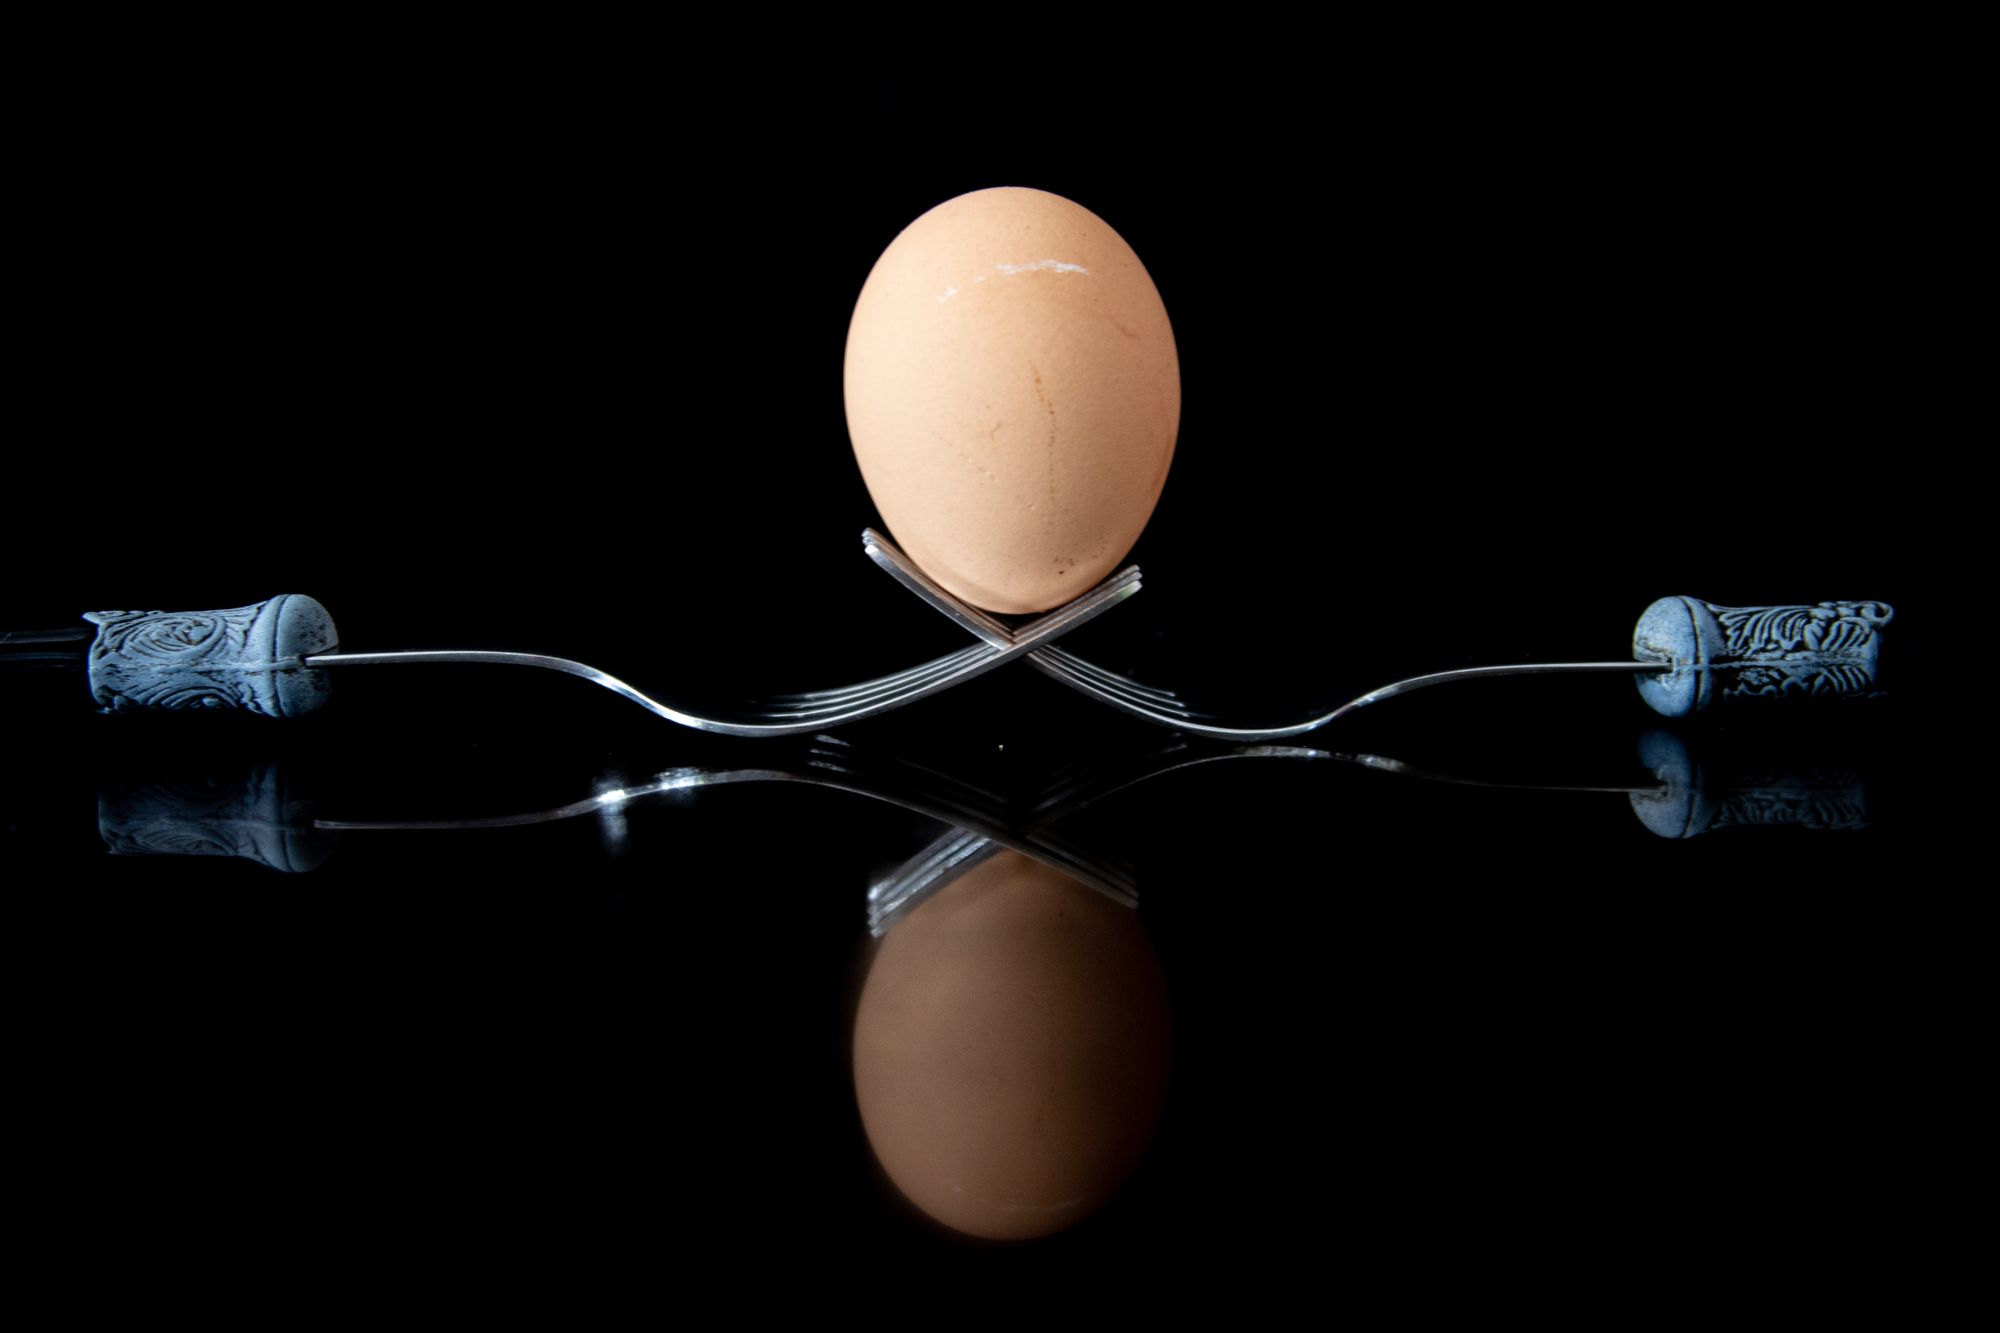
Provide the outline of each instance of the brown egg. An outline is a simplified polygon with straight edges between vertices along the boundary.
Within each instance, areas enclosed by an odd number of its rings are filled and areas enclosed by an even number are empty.
[[[849,431],[864,479],[887,528],[906,553],[945,588],[977,606],[1004,613],[1040,612],[1068,601],[1108,576],[1136,542],[1159,498],[1174,452],[1181,405],[1174,336],[1158,292],[1134,251],[1101,219],[1068,199],[1033,189],[1001,188],[970,193],[937,206],[907,227],[879,258],[856,303],[846,348],[845,395]]]
[[[1170,1042],[1164,978],[1136,912],[1019,853],[1004,850],[936,893],[889,931],[869,969],[855,1018],[853,1071],[865,1131],[886,1174],[917,1208],[953,1229],[988,1239],[1022,1240],[1067,1229],[1100,1208],[1123,1183],[1150,1143],[1164,1096]]]

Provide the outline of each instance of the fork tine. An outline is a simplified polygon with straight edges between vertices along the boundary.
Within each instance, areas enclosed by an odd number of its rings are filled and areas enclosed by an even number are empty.
[[[977,644],[897,672],[850,685],[819,690],[785,693],[768,697],[772,704],[799,703],[809,705],[832,702],[865,696],[887,689],[892,689],[949,663],[953,664],[988,650],[985,645]]]
[[[838,719],[863,709],[882,711],[899,700],[912,699],[937,687],[939,682],[956,680],[994,654],[988,652],[946,662],[942,661],[902,683],[848,698],[819,703],[794,704],[780,706],[760,705],[762,715],[771,719],[804,722],[816,719]]]
[[[960,600],[935,583],[893,544],[870,528],[863,532],[864,551],[898,581],[969,632],[999,646],[1032,630],[1033,623],[1014,633],[989,614]],[[1155,689],[1090,664],[1052,646],[1030,654],[1030,661],[1044,653],[1059,655],[1074,671],[1091,677],[1106,688],[1127,693],[1140,700],[1179,710],[1179,702],[1171,691]],[[1135,570],[1128,569],[1113,577],[1118,578]]]
[[[815,748],[809,753],[808,766],[816,773],[830,773],[881,791],[903,791],[919,793],[925,809],[957,815],[960,823],[966,819],[1005,822],[1007,802],[966,783],[949,779],[933,782],[893,766],[887,768],[872,760],[856,761],[850,756]]]
[[[1123,692],[1106,688],[1094,679],[1072,671],[1065,663],[1057,660],[1040,661],[1030,657],[1036,667],[1079,690],[1112,706],[1149,721],[1188,733],[1244,743],[1257,743],[1281,739],[1311,731],[1364,701],[1351,703],[1333,713],[1284,726],[1257,728],[1230,727],[1218,724],[1207,715],[1183,708],[1176,712]]]
[[[1073,672],[1093,680],[1109,689],[1116,690],[1136,699],[1151,703],[1186,716],[1191,712],[1172,691],[1153,688],[1079,658],[1059,648],[1051,647],[1030,655],[1031,662],[1044,655],[1057,659]]]
[[[811,715],[829,707],[840,707],[896,692],[953,670],[959,666],[995,651],[995,647],[978,644],[902,672],[844,687],[775,696],[771,703],[787,706],[771,710],[776,714],[801,717]],[[1136,569],[1126,569],[1101,586],[1109,588],[1137,578]],[[993,621],[992,632],[1014,638],[1013,632]],[[1021,627],[1021,635],[1032,633],[1041,622],[1037,621]],[[894,562],[887,552],[882,552],[887,567]],[[871,555],[880,549],[870,545]],[[1144,690],[1134,682],[1132,687]]]
[[[735,734],[766,735],[786,734],[828,727],[884,712],[968,680],[1033,651],[1035,644],[1086,623],[1142,588],[1138,567],[1129,567],[1082,597],[1016,630],[1017,641],[1007,649],[987,651],[897,691],[833,710],[765,710],[754,719],[709,723],[707,729],[731,731]]]
[[[818,736],[807,752],[810,759],[835,765],[845,770],[878,772],[886,782],[893,775],[928,790],[959,792],[977,802],[992,807],[1005,806],[1006,798],[1000,793],[901,755],[857,754],[845,739],[832,735]]]
[[[1045,621],[1063,615],[1074,603],[1056,609],[1012,631],[992,615],[963,601],[941,587],[884,537],[869,528],[863,534],[865,554],[910,590],[970,633],[1000,647],[1004,647],[1033,632]],[[1125,579],[1139,577],[1138,566],[1127,566],[1106,579],[1098,588],[1106,588]]]
[[[1055,773],[1025,813],[1031,827],[1039,828],[1042,822],[1089,803],[1077,800],[1077,794],[1104,783],[1107,766],[1100,761],[1080,759]],[[1175,736],[1163,743],[1145,750],[1143,759],[1144,771],[1149,775],[1159,768],[1162,762],[1189,750],[1192,743],[1187,737]],[[1122,773],[1133,765],[1121,763],[1112,767],[1113,773]]]
[[[908,681],[855,688],[865,691],[849,699],[834,698],[831,702],[765,709],[765,716],[777,721],[805,723],[815,721],[828,726],[826,719],[843,716],[854,708],[867,707],[880,711],[940,687],[941,682],[951,681],[996,664],[1005,651],[982,644],[919,668]],[[1083,618],[1091,618],[1115,600],[1138,588],[1139,571],[1129,567],[1083,598],[1022,627],[1018,634],[1025,638],[1059,630]]]
[[[1122,677],[1083,672],[1075,659],[1053,659],[1030,654],[1029,664],[1049,676],[1102,700],[1115,703],[1140,716],[1166,721],[1173,725],[1196,720],[1195,711],[1175,700],[1162,700],[1125,688]]]
[[[662,718],[694,730],[749,737],[772,737],[817,731],[882,713],[966,681],[1035,651],[1042,644],[1097,617],[1142,587],[1137,567],[1129,567],[1082,597],[1010,633],[1005,647],[982,644],[974,651],[950,655],[918,669],[899,682],[892,676],[867,683],[851,698],[834,691],[832,702],[777,707],[748,705],[730,717],[698,714],[650,696],[612,674],[575,660],[545,655],[489,650],[431,650],[370,653],[317,653],[303,660],[312,667],[431,663],[507,665],[557,671],[602,687]]]
[[[895,579],[969,633],[994,646],[1004,647],[1013,639],[1013,633],[989,614],[967,604],[943,589],[890,542],[872,529],[864,529],[864,552]]]
[[[1186,706],[1177,704],[1163,705],[1150,699],[1133,694],[1079,672],[1067,661],[1030,655],[1030,664],[1044,673],[1094,698],[1147,720],[1177,728],[1186,728],[1195,722],[1194,714]]]
[[[869,889],[867,896],[871,911],[892,912],[916,888],[974,853],[989,848],[988,856],[1000,850],[1000,845],[970,830],[954,826]]]
[[[996,651],[982,644],[949,654],[896,674],[842,688],[810,693],[779,696],[768,701],[768,710],[774,715],[804,716],[845,708],[897,693],[958,669],[982,657],[991,655]]]
[[[1141,571],[1137,565],[1124,567],[1083,596],[1021,625],[1012,632],[1011,639],[1016,644],[1041,636],[1046,632],[1053,633],[1079,620],[1092,618],[1107,597],[1113,600],[1123,596],[1123,589],[1137,590],[1141,581]]]

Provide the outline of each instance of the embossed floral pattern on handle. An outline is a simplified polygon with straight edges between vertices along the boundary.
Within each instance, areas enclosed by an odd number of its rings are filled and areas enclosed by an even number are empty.
[[[1876,692],[1881,627],[1893,620],[1893,608],[1878,601],[1830,601],[1817,604],[1735,608],[1684,597],[1669,597],[1654,603],[1642,616],[1634,632],[1633,649],[1637,660],[1671,663],[1673,670],[1638,679],[1638,687],[1649,704],[1668,717],[1704,710],[1715,702],[1792,697],[1866,697]]]
[[[325,674],[304,665],[304,657],[336,648],[337,636],[331,617],[315,599],[299,594],[287,594],[245,607],[199,612],[105,611],[87,613],[83,618],[99,627],[89,652],[88,667],[93,698],[108,712],[138,709],[200,710],[231,708],[274,717],[296,716],[316,710],[329,694]]]

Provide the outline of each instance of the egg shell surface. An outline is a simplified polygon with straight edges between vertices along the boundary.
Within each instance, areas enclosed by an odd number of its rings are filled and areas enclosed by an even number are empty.
[[[1020,615],[1059,607],[1107,577],[1136,543],[1159,498],[1172,460],[1180,414],[1179,360],[1164,303],[1136,254],[1104,221],[1074,202],[1033,188],[995,188],[948,200],[911,223],[878,259],[856,303],[845,352],[845,399],[849,432],[864,479],[889,533],[923,570],[953,594],[985,610]]]

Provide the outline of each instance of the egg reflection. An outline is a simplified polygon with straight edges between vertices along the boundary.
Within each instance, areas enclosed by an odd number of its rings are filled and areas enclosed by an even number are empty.
[[[1135,911],[1020,853],[1002,850],[928,898],[886,934],[867,973],[856,1013],[852,1066],[866,1136],[888,1177],[916,1207],[946,1226],[980,1238],[1020,1241],[1073,1226],[1102,1206],[1129,1176],[1150,1143],[1164,1101],[1170,1029],[1164,976]]]

